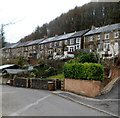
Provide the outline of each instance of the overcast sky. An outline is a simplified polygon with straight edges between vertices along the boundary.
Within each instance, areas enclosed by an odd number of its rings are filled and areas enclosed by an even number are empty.
[[[49,22],[62,14],[67,12],[71,9],[72,9],[76,6],[81,6],[86,3],[90,2],[92,0],[0,0],[0,25],[2,24],[6,24],[11,22],[14,23],[15,21],[15,24],[11,24],[7,26],[4,27],[5,35],[7,43],[8,42],[14,43],[18,41],[25,36],[33,32],[38,25],[41,26],[45,23],[49,23]]]

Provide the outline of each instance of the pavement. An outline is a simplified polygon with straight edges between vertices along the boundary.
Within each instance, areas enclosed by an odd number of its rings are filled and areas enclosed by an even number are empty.
[[[110,92],[107,93],[96,97],[97,98],[90,98],[85,96],[77,95],[73,93],[64,91],[54,91],[53,94],[57,95],[66,99],[68,99],[72,101],[83,105],[89,107],[93,109],[95,109],[102,112],[106,113],[113,116],[120,117],[120,108],[119,110],[120,106],[119,107],[120,103],[119,105],[120,101],[120,97],[119,90],[120,81],[118,81],[113,87]]]

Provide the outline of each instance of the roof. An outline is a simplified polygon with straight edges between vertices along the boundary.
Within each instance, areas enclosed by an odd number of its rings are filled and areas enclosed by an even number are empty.
[[[37,39],[39,40],[35,40],[28,43],[25,45],[27,46],[39,44],[40,42],[44,40],[45,39]]]
[[[6,73],[13,74],[21,74],[27,72],[27,70],[17,69],[4,69],[8,72]]]
[[[79,31],[72,35],[70,38],[79,37],[83,36],[83,35],[89,31],[89,29],[85,30]]]
[[[94,34],[98,34],[103,32],[107,32],[116,30],[120,30],[120,23],[117,24],[109,25],[101,27],[91,30],[87,33],[83,36],[85,36]]]
[[[58,36],[51,37],[46,39],[39,43],[40,44],[42,44],[56,41],[63,40],[70,38],[73,34],[75,34],[75,32],[73,33],[70,33]]]
[[[0,70],[3,69],[14,66],[14,64],[7,64],[9,65],[4,65],[0,66]]]

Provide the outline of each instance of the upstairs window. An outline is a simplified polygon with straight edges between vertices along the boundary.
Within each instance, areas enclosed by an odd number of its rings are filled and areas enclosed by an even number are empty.
[[[97,35],[97,40],[100,40],[100,35]]]
[[[52,48],[52,43],[51,44],[50,42],[49,47]]]
[[[74,39],[70,39],[70,44],[74,44]]]
[[[54,46],[57,46],[57,42],[54,42]]]
[[[41,45],[41,49],[44,49],[44,45]]]
[[[76,43],[80,43],[80,38],[76,38]]]
[[[33,49],[36,49],[36,46],[34,44]]]
[[[65,40],[65,45],[69,44],[68,43],[68,40]]]
[[[93,41],[93,36],[90,36],[90,41]]]
[[[105,34],[105,39],[109,39],[110,38],[110,34],[108,33]]]
[[[118,32],[114,32],[114,38],[119,38],[119,32],[117,31]]]
[[[62,46],[62,41],[60,41],[59,44],[59,46]]]

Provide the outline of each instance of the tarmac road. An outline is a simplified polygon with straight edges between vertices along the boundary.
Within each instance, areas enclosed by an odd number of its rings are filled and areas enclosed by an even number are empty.
[[[2,86],[2,91],[0,91],[2,94],[2,116],[110,116],[107,114],[90,108],[79,104],[63,98],[55,95],[50,91],[40,90],[23,88],[19,88],[8,86]]]

